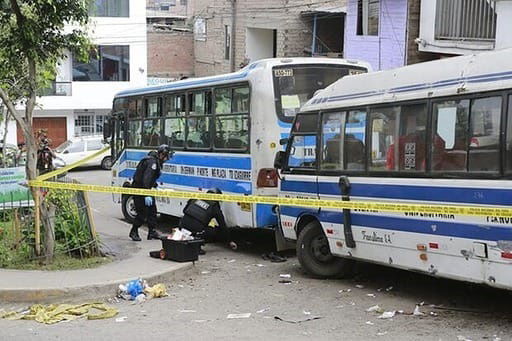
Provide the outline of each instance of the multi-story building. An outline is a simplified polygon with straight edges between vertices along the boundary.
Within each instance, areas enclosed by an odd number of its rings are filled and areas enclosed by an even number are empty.
[[[53,147],[75,136],[101,134],[105,117],[111,109],[114,94],[124,89],[146,85],[147,73],[147,62],[146,13],[145,2],[138,0],[95,0],[96,6],[91,11],[90,36],[96,47],[91,53],[89,62],[78,61],[70,52],[59,64],[57,76],[50,89],[46,89],[37,101],[38,105],[34,113],[33,125],[35,130],[43,128],[48,130]],[[16,135],[16,126],[12,122],[7,139],[8,143],[19,143],[23,139],[20,130]]]
[[[343,55],[343,45],[345,13],[345,0],[263,0],[259,1],[243,0],[196,0],[194,5],[195,63],[195,76],[211,75],[233,71],[250,62],[264,58],[321,55],[327,55],[337,57]]]
[[[421,4],[421,20],[419,37],[417,41],[419,50],[440,56],[447,55],[459,55],[512,47],[512,22],[510,18],[512,14],[512,1],[504,0],[424,0]]]

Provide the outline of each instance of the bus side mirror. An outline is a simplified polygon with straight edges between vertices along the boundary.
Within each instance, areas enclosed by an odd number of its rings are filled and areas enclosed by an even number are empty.
[[[274,163],[274,168],[279,169],[281,169],[282,168],[285,156],[285,152],[283,151],[278,151],[275,156]]]
[[[289,139],[290,138],[282,138],[279,140],[279,144],[282,145],[286,145],[288,143]]]
[[[103,139],[104,141],[108,141],[111,137],[112,135],[112,131],[111,127],[110,120],[106,120],[103,125]]]

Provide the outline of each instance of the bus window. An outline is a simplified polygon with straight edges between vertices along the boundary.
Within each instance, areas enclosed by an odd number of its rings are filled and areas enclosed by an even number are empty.
[[[371,123],[372,135],[371,170],[403,171],[408,172],[425,170],[426,126],[426,121],[427,117],[426,110],[426,104],[415,104],[411,105],[405,105],[382,109],[372,109],[372,125]]]
[[[127,109],[128,117],[132,119],[138,119],[136,106],[137,105],[137,101],[134,99],[130,99],[128,102],[128,107]]]
[[[434,125],[432,156],[432,171],[466,171],[466,163],[468,143],[468,126],[469,110],[470,100],[461,100],[455,101],[451,100],[437,103],[434,103],[433,112],[433,121]]]
[[[187,117],[187,127],[188,129],[186,141],[187,141],[187,147],[196,148],[210,148],[210,131],[209,133],[210,118],[206,116],[201,117],[196,116],[192,117]]]
[[[276,112],[280,120],[287,122],[292,122],[294,117],[299,110],[308,100],[312,98],[315,92],[326,87],[341,78],[349,74],[350,70],[357,70],[357,72],[366,72],[365,68],[350,68],[342,66],[332,66],[318,64],[306,66],[301,65],[289,66],[278,66],[273,68],[274,88],[274,94],[276,106]]]
[[[141,99],[137,99],[136,102],[136,117],[138,118],[142,118],[143,116],[143,100]]]
[[[190,93],[189,96],[189,115],[203,115],[207,114],[206,96],[205,92],[199,92],[195,93]]]
[[[142,121],[138,120],[140,121],[129,121],[128,124],[128,129],[129,133],[127,134],[128,138],[127,144],[130,146],[140,147],[141,146],[142,128]]]
[[[499,168],[499,138],[501,114],[501,109],[502,97],[490,97],[486,98],[476,99],[472,101],[470,119],[469,163],[468,161],[469,171],[482,172],[498,172]]]
[[[232,98],[231,93],[232,89],[230,88],[222,88],[220,89],[215,89],[215,113],[218,114],[229,114],[232,112],[231,109]]]
[[[143,122],[142,137],[142,142],[144,146],[156,146],[160,145],[160,120],[144,120]]]
[[[175,118],[169,118],[165,120],[164,131],[164,140],[166,144],[173,148],[184,148],[185,122],[185,118],[181,117],[177,117]]]
[[[214,144],[215,148],[226,149],[248,150],[249,144],[249,122],[248,115],[218,115],[215,120],[215,134]]]
[[[344,161],[346,170],[365,170],[365,156],[366,154],[365,143],[366,111],[355,110],[348,112],[345,128],[344,143]]]
[[[161,115],[160,98],[156,97],[151,97],[146,100],[146,117],[160,117]]]
[[[291,145],[290,150],[288,161],[288,168],[307,168],[312,169],[316,168],[316,134],[312,134],[310,135],[296,135],[292,137]]]
[[[342,134],[345,117],[345,113],[328,113],[323,115],[322,120],[322,158],[320,168],[323,170],[343,170]]]
[[[249,89],[248,87],[245,87],[241,88],[237,88],[233,89],[233,113],[245,113],[249,112]]]
[[[397,127],[397,121],[400,110],[400,107],[392,107],[388,108],[371,109],[371,121],[370,125],[371,129],[371,157],[370,170],[386,170],[387,168],[393,170],[397,169],[397,165],[394,164],[387,167],[387,160],[391,157],[387,155],[396,155],[398,152],[398,146],[395,142],[395,139]],[[398,158],[393,157],[396,163]]]

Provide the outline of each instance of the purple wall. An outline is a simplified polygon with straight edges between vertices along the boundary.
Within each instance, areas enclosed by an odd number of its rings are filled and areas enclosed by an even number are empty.
[[[346,20],[344,52],[344,58],[351,59],[357,59],[369,62],[375,70],[383,70],[398,67],[405,65],[406,55],[406,38],[407,16],[407,0],[380,0],[379,36],[360,36],[356,35],[357,23],[357,0],[348,0],[348,6]]]

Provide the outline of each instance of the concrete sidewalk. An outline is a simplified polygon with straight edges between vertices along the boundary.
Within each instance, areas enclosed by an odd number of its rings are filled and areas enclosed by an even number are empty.
[[[89,197],[96,227],[99,234],[103,252],[113,257],[114,262],[92,269],[61,271],[29,271],[0,269],[0,302],[60,302],[73,300],[98,299],[115,296],[119,284],[135,279],[140,278],[147,280],[150,285],[160,282],[170,282],[183,271],[193,269],[193,263],[179,263],[150,258],[149,251],[160,250],[162,245],[160,240],[146,240],[147,231],[141,229],[140,234],[144,241],[138,242],[131,241],[128,236],[130,225],[122,219],[122,214],[119,204],[114,203],[110,194],[96,193],[89,193]],[[108,185],[110,181],[110,173],[105,171],[89,170],[73,172],[69,175],[84,183],[92,183],[104,185]]]
[[[178,272],[194,268],[192,262],[180,263],[150,258],[149,251],[161,249],[161,242],[157,240],[137,242],[138,251],[130,257],[124,260],[117,261],[92,269],[61,271],[44,271],[0,270],[0,302],[60,302],[73,300],[98,299],[115,296],[119,284],[138,278],[146,279],[150,285],[160,282],[167,282],[176,278]]]

